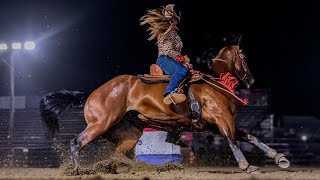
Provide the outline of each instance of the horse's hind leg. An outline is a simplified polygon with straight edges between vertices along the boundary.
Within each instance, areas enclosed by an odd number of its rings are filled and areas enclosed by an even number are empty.
[[[89,107],[87,111],[85,111],[85,115],[88,125],[85,130],[81,133],[75,138],[71,140],[70,144],[71,148],[71,156],[72,160],[75,165],[80,165],[80,152],[83,147],[91,142],[103,134],[113,125],[118,121],[119,121],[125,112],[124,113],[122,108],[112,108],[112,112],[110,109],[107,113],[105,109],[104,109],[97,107]]]
[[[99,123],[94,123],[96,124],[92,124],[88,125],[86,129],[76,137],[70,141],[71,152],[71,156],[72,160],[75,165],[80,165],[80,152],[82,148],[94,140],[105,132],[108,128],[108,127],[104,125]]]
[[[120,141],[114,151],[114,153],[119,154],[127,154],[131,152],[131,151],[136,145],[138,141],[142,134],[142,131],[141,131],[136,128],[133,127],[131,128],[125,132],[125,133],[127,137],[126,137]]]
[[[265,144],[261,142],[258,138],[252,135],[247,133],[244,131],[237,128],[235,133],[236,137],[237,140],[246,142],[256,146],[264,152],[269,157],[275,159],[276,163],[277,164],[282,168],[287,168],[290,166],[290,162],[286,159],[284,154],[280,153],[277,153],[277,151],[271,148]]]
[[[134,158],[134,148],[136,145],[142,134],[142,129],[140,129],[134,126],[128,122],[125,122],[131,126],[127,127],[123,127],[126,129],[119,128],[116,132],[111,135],[116,136],[120,139],[119,140],[116,144],[116,149],[115,147],[114,153],[115,157],[123,163],[127,164],[128,165],[133,165],[135,161],[131,160]]]

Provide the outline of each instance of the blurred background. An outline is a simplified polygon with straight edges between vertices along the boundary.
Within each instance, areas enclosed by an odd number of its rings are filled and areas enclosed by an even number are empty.
[[[275,149],[287,155],[293,165],[320,165],[320,112],[318,104],[320,100],[318,92],[320,91],[318,68],[320,67],[318,43],[320,39],[318,17],[319,2],[283,1],[279,2],[267,1],[248,2],[234,1],[152,1],[88,1],[80,0],[74,1],[0,0],[0,144],[1,166],[58,167],[68,158],[69,140],[86,128],[81,108],[74,108],[61,116],[61,133],[54,140],[48,136],[39,116],[39,101],[46,93],[62,90],[92,91],[115,76],[122,74],[138,75],[149,72],[149,66],[157,59],[157,48],[154,41],[147,41],[148,34],[138,21],[147,9],[157,8],[170,3],[178,4],[182,14],[179,33],[184,43],[183,54],[187,54],[192,61],[209,48],[220,49],[225,45],[223,39],[235,33],[243,33],[243,45],[248,57],[248,65],[256,81],[250,90],[239,86],[238,95],[249,99],[249,105],[238,109],[237,125],[260,138],[264,142]],[[189,144],[191,148],[181,149],[181,154],[185,163],[195,165],[219,165],[227,162],[234,164],[234,159],[227,145],[222,138],[205,131],[205,133],[185,133],[182,138]],[[251,145],[239,143],[247,158],[263,165],[272,162]],[[106,140],[101,138],[85,150],[84,156],[93,152],[107,152],[113,145],[106,145]]]

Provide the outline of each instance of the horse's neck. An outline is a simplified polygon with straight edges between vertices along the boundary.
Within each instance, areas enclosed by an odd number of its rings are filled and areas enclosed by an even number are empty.
[[[215,58],[216,59],[222,59],[230,63],[233,59],[232,60],[233,55],[232,57],[234,49],[234,47],[232,46],[228,46],[226,47],[225,47],[219,51],[219,52]]]
[[[214,72],[215,75],[219,77],[220,77],[220,75],[225,73],[229,71],[229,68],[227,64],[222,62],[216,62],[211,66],[213,66]]]
[[[224,73],[228,73],[227,72],[231,73],[232,70],[230,66],[232,63],[233,60],[232,51],[234,49],[228,46],[220,50],[220,51],[216,57],[213,59],[217,59],[213,62],[212,67],[213,71],[214,69],[215,75],[219,76]],[[218,61],[220,60],[225,60],[223,61]]]

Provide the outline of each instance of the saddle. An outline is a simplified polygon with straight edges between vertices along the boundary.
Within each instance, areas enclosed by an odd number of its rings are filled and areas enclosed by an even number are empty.
[[[150,74],[148,74],[138,75],[142,82],[149,84],[161,83],[165,83],[170,81],[171,75],[165,75],[161,68],[156,64],[152,64],[151,66],[150,64]],[[199,75],[195,75],[189,76],[182,82],[183,84],[178,85],[181,86],[188,83],[199,81],[201,80],[201,77]]]
[[[140,78],[142,82],[150,84],[158,83],[162,83],[169,82],[171,75],[165,75],[160,67],[156,64],[152,64],[150,67],[150,74],[138,75]]]

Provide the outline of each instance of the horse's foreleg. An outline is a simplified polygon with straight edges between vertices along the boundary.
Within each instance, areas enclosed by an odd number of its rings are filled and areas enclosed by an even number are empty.
[[[247,172],[248,173],[257,173],[259,172],[259,168],[255,166],[250,165],[241,151],[239,147],[238,147],[234,138],[234,134],[235,134],[234,130],[234,126],[231,126],[234,124],[230,123],[229,124],[226,122],[232,122],[230,121],[224,121],[221,119],[220,118],[219,123],[217,123],[219,130],[221,134],[226,140],[228,144],[231,149],[234,156],[238,164],[240,169]]]
[[[234,156],[238,164],[240,169],[245,170],[248,168],[249,164],[248,162],[244,156],[240,149],[237,145],[234,139],[230,138],[230,136],[228,135],[226,135],[225,138],[226,139],[228,144],[231,149]]]
[[[277,153],[277,151],[271,148],[265,144],[261,142],[258,138],[250,134],[249,134],[242,130],[236,128],[236,134],[235,132],[236,138],[237,140],[246,142],[256,146],[264,152],[269,157],[275,159],[276,163],[277,164],[282,168],[287,168],[290,166],[290,162],[286,159],[284,154],[280,153]]]

